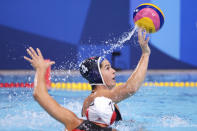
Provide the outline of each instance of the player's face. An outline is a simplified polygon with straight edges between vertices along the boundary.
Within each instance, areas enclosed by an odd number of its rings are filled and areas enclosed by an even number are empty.
[[[108,60],[105,59],[105,61],[104,59],[101,65],[101,72],[106,85],[110,88],[113,88],[116,84],[115,76],[116,78],[115,72],[116,72],[111,66],[111,65]]]

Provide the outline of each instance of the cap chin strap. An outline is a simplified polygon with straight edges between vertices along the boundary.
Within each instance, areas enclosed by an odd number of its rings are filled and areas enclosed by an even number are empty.
[[[97,62],[97,65],[99,72],[100,75],[102,80],[102,83],[93,83],[89,85],[103,85],[107,87],[107,85],[106,85],[101,72],[100,65],[101,61],[101,57],[100,56]]]
[[[100,67],[100,63],[104,60],[101,61],[101,57],[100,56],[97,63],[98,65],[99,73],[101,77],[103,84],[103,85],[107,86],[103,78]]]

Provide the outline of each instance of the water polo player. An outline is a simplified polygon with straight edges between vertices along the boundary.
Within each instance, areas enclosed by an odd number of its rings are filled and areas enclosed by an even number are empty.
[[[92,102],[89,107],[89,112],[88,110],[87,114],[92,120],[93,121],[79,119],[73,112],[63,107],[54,100],[48,93],[45,80],[45,75],[47,68],[55,63],[56,62],[50,61],[52,62],[45,62],[45,61],[39,49],[38,48],[36,52],[31,46],[28,50],[27,48],[27,53],[30,55],[31,59],[25,56],[24,59],[25,59],[30,62],[33,67],[34,67],[36,71],[35,80],[34,85],[35,83],[34,92],[34,97],[37,102],[54,118],[63,124],[64,124],[68,131],[115,131],[115,130],[108,126],[114,122],[116,116],[114,104],[109,98],[100,97],[96,97]],[[102,122],[102,124],[99,123]]]
[[[85,99],[82,110],[82,116],[87,116],[87,118],[91,121],[93,119],[86,115],[87,114],[89,105],[95,98],[99,96],[103,96],[109,98],[114,102],[117,104],[119,102],[131,96],[139,89],[143,82],[145,78],[148,66],[150,53],[151,53],[150,49],[148,45],[149,38],[148,36],[146,40],[146,32],[142,33],[142,29],[139,29],[138,34],[138,41],[140,45],[142,52],[142,54],[139,62],[136,68],[129,78],[125,84],[117,87],[115,87],[116,83],[115,78],[115,72],[116,72],[111,66],[108,60],[101,57],[94,57],[84,60],[80,65],[80,72],[83,77],[88,80],[92,87],[92,93]],[[115,105],[116,116],[115,120],[117,121],[122,119],[119,111],[117,105]]]

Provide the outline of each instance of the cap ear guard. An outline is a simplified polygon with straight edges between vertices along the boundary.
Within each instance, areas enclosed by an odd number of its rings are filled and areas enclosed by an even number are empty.
[[[101,65],[100,67],[101,63],[105,60],[104,59],[103,57],[99,57],[98,61],[97,64],[98,62],[98,67],[99,73],[101,77],[103,84],[104,85],[106,85],[101,72]]]

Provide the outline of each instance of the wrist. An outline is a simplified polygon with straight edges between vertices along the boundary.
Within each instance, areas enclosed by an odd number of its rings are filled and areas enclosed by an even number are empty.
[[[39,67],[40,68],[36,68],[36,72],[43,73],[45,74],[46,70],[47,69],[43,68]]]
[[[142,52],[142,56],[150,56],[150,52]]]

